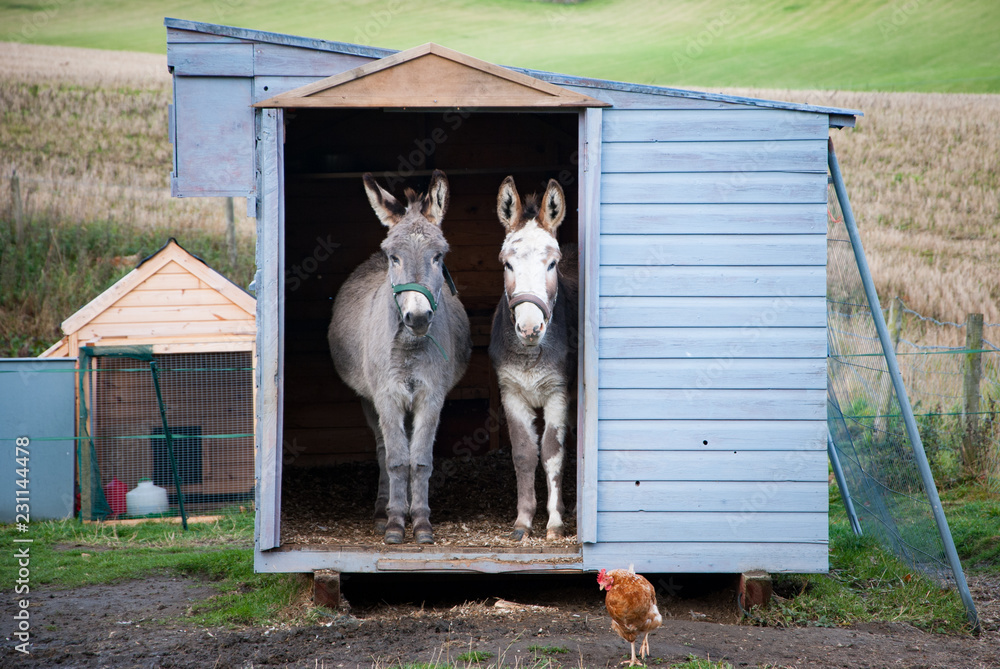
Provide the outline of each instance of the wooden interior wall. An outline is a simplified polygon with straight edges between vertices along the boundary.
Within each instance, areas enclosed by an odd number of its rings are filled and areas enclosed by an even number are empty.
[[[451,249],[445,260],[470,318],[474,349],[468,373],[448,397],[434,451],[440,457],[480,453],[507,438],[506,430],[495,430],[500,398],[487,355],[492,316],[502,288],[502,269],[497,257],[505,234],[496,217],[496,193],[503,178],[512,173],[521,193],[542,192],[549,178],[559,179],[571,205],[560,231],[560,243],[577,244],[577,113],[522,113],[406,112],[371,110],[297,110],[288,112],[285,151],[285,259],[286,265],[283,436],[285,466],[311,466],[374,458],[374,443],[355,395],[340,380],[330,359],[326,336],[334,296],[350,272],[378,249],[386,233],[367,201],[360,176],[368,170],[400,199],[405,187],[425,189],[431,169],[442,169],[447,173],[452,194],[443,229]]]
[[[96,359],[95,390],[91,407],[93,436],[104,486],[115,476],[132,490],[141,478],[152,478],[154,470],[154,445],[148,435],[163,433],[160,413],[149,363],[129,358],[107,358]],[[174,354],[156,356],[161,372],[161,388],[169,426],[179,432],[191,427],[200,428],[200,435],[252,435],[254,420],[252,398],[251,357],[249,352]],[[226,438],[203,438],[201,442],[201,482],[182,485],[184,493],[191,496],[244,494],[252,492],[254,487],[253,436]]]

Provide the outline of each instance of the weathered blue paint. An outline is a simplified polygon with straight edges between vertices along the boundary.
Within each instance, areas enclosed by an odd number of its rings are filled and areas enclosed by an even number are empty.
[[[13,523],[24,510],[15,507],[29,499],[15,495],[16,481],[26,479],[30,482],[30,517],[31,521],[72,518],[74,505],[74,485],[75,443],[71,435],[75,434],[75,374],[76,358],[0,358],[0,476],[9,486],[0,503],[0,522]],[[17,451],[17,438],[27,437],[26,450]]]
[[[812,451],[823,450],[826,437],[825,426],[820,427],[813,421],[762,420],[758,417],[751,420],[727,420],[723,421],[703,420],[620,420],[604,419],[599,423],[598,438],[601,444],[624,445],[630,450],[662,450],[665,445],[675,449],[702,452],[714,450],[741,451],[759,450],[782,451]],[[669,441],[664,441],[663,434],[669,434]]]
[[[823,571],[827,568],[826,367],[826,140],[831,126],[850,125],[860,112],[586,78],[515,68],[519,72],[611,103],[613,107],[580,113],[580,227],[583,329],[580,378],[579,559],[553,563],[520,554],[443,552],[406,560],[342,549],[264,552],[279,545],[283,322],[281,308],[283,184],[281,176],[281,117],[272,109],[254,111],[249,104],[390,55],[396,51],[167,18],[170,63],[175,75],[176,194],[186,195],[250,193],[258,215],[259,471],[257,568],[267,570],[450,571],[538,571],[590,569],[631,562],[645,571]]]
[[[825,296],[826,278],[824,267],[806,266],[772,266],[764,270],[758,267],[746,266],[721,267],[715,266],[663,266],[645,267],[639,271],[633,266],[605,266],[598,268],[603,296],[651,296],[724,297]]]

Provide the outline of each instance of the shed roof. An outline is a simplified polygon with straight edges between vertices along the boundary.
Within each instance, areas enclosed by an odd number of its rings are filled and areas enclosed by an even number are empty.
[[[561,86],[572,86],[712,101],[769,108],[827,114],[837,116],[862,116],[862,112],[857,110],[751,98],[649,85],[588,78],[531,69],[505,66],[505,69]],[[264,31],[172,18],[164,19],[165,27],[253,42],[265,43],[379,59],[385,58],[401,52],[396,50],[282,34]]]
[[[81,345],[87,341],[115,338],[114,344],[140,342],[140,338],[161,343],[173,341],[197,345],[186,350],[201,350],[206,342],[235,338],[253,341],[255,329],[246,325],[255,321],[256,307],[255,298],[182,247],[173,237],[160,250],[139,262],[134,269],[75,313],[63,321],[61,328],[65,336],[38,357],[58,357],[75,354],[76,338]],[[152,295],[142,298],[130,297],[136,290]],[[198,309],[207,313],[199,316]],[[199,320],[207,325],[196,325]]]

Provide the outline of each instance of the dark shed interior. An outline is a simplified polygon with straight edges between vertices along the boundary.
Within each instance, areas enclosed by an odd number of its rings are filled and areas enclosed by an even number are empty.
[[[423,192],[433,169],[444,169],[452,192],[443,230],[451,248],[446,260],[470,319],[474,349],[467,374],[448,397],[435,444],[436,475],[431,488],[432,521],[452,518],[462,524],[479,518],[500,534],[513,522],[515,491],[506,428],[499,428],[500,395],[487,355],[492,316],[502,288],[502,268],[497,258],[505,234],[496,216],[496,194],[503,177],[514,175],[520,193],[542,192],[549,178],[560,181],[570,206],[559,232],[561,244],[577,245],[578,117],[577,112],[517,112],[419,111],[368,109],[290,109],[286,110],[285,149],[285,332],[283,430],[282,543],[357,543],[362,536],[347,536],[346,527],[368,528],[377,480],[374,442],[356,396],[339,378],[330,359],[326,336],[334,296],[350,272],[378,248],[386,233],[367,201],[360,176],[368,171],[400,199],[406,186]],[[570,462],[564,477],[566,507],[575,508],[575,442],[571,436],[566,444]],[[495,485],[490,495],[498,517],[483,516],[480,485]],[[544,497],[544,485],[535,484],[539,495]]]

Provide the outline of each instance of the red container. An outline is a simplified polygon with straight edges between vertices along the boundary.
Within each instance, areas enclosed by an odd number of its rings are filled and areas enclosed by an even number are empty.
[[[125,514],[127,506],[126,497],[128,490],[128,486],[115,477],[105,488],[105,495],[111,510],[111,514],[110,518],[115,518],[121,515]]]

